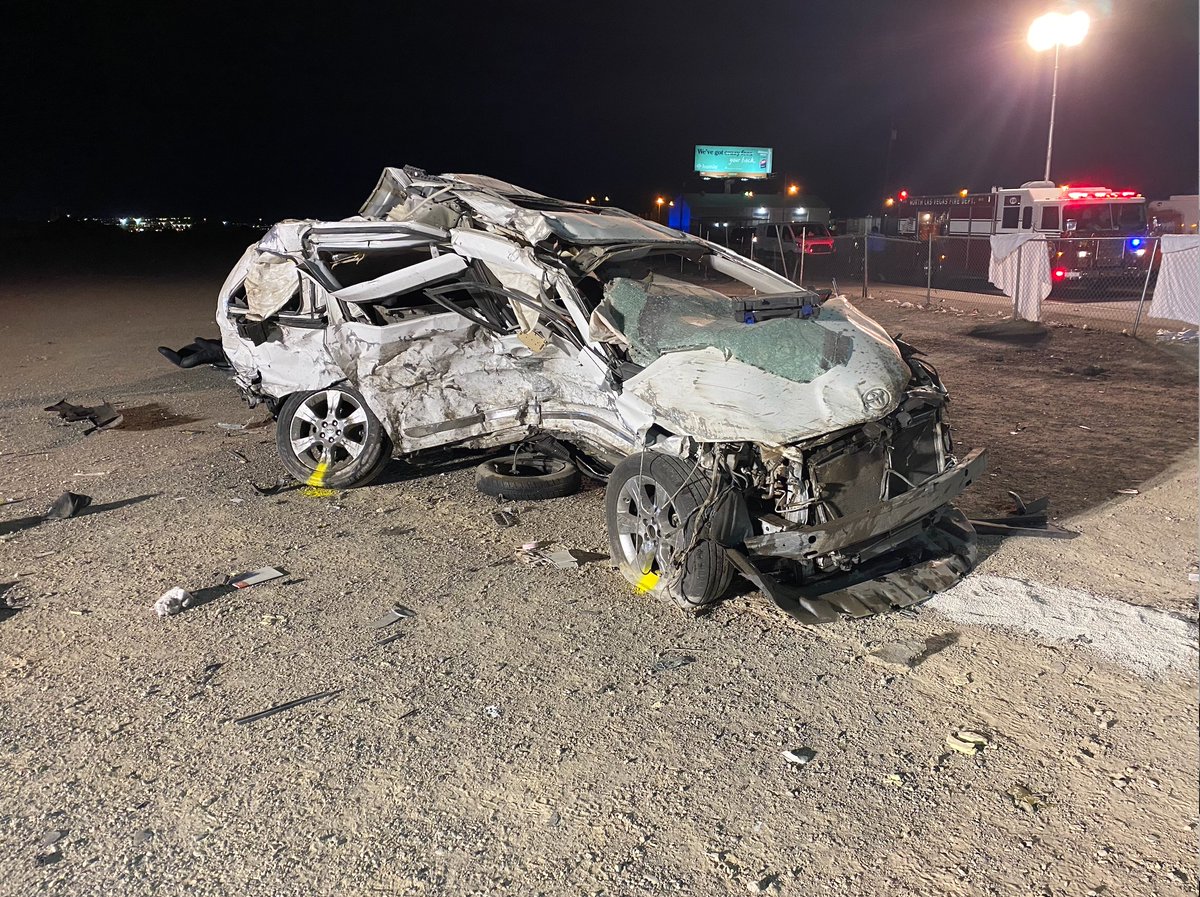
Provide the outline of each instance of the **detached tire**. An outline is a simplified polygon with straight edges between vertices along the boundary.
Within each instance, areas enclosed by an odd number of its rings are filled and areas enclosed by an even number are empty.
[[[729,587],[734,571],[722,547],[710,539],[701,539],[685,559],[681,570],[672,564],[673,555],[690,543],[698,511],[709,492],[708,477],[681,459],[652,452],[634,454],[619,463],[610,476],[606,494],[606,515],[611,554],[623,576],[641,592],[653,594],[688,610],[697,610],[721,597]]]
[[[293,478],[316,487],[345,488],[366,485],[376,478],[391,460],[392,444],[380,421],[373,414],[360,393],[346,384],[320,390],[293,394],[283,404],[278,414],[276,432],[277,448],[284,466]]]
[[[581,485],[581,475],[577,467],[571,462],[544,456],[525,454],[487,460],[476,468],[476,488],[483,494],[517,500],[543,500],[571,495],[577,492]]]

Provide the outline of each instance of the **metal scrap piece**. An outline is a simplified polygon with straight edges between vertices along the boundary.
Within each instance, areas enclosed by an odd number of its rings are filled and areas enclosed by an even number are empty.
[[[226,584],[238,589],[242,589],[273,580],[285,576],[287,572],[271,567],[267,567],[234,576]]]
[[[234,724],[249,724],[303,704],[340,694],[344,689],[338,688],[298,698],[234,720]]]
[[[376,630],[385,628],[402,619],[410,618],[415,616],[415,612],[409,608],[402,605],[397,604],[390,609],[370,624],[370,628]]]
[[[1074,538],[1079,534],[1065,529],[1049,522],[1048,514],[1049,498],[1045,497],[1026,504],[1017,492],[1008,491],[1014,502],[1014,514],[1007,516],[974,520],[970,521],[979,535],[1015,535],[1065,539]]]

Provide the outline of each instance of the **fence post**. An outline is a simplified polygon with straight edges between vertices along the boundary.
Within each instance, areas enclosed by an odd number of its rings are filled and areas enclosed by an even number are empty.
[[[807,228],[805,226],[802,231],[799,265],[798,270],[799,273],[797,282],[803,287],[804,266],[805,260],[804,256],[806,245]]]
[[[1156,240],[1154,248],[1151,249],[1151,257],[1147,268],[1147,272],[1140,299],[1138,304],[1133,327],[1132,336],[1136,337],[1143,311],[1143,308],[1147,294],[1150,279],[1154,264],[1154,259],[1157,252],[1157,248],[1161,240]]]
[[[1021,289],[1022,259],[1023,248],[1025,244],[1021,244],[1018,248],[1018,256],[1016,266],[1016,281],[1013,299],[1013,320],[1021,320],[1019,312],[1019,300]]]
[[[927,288],[925,300],[925,307],[930,306],[931,296],[932,266],[933,238],[933,227],[931,226],[929,231],[927,265]]]
[[[866,300],[868,297],[868,262],[870,251],[869,234],[865,234],[863,242],[863,257],[862,280],[861,299]]]

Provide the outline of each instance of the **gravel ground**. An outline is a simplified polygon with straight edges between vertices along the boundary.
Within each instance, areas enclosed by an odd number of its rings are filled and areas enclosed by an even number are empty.
[[[810,629],[793,623],[748,589],[697,619],[635,594],[601,561],[570,571],[513,564],[513,546],[536,538],[604,552],[602,489],[528,507],[511,530],[495,526],[492,501],[473,491],[471,467],[426,470],[395,463],[377,485],[325,498],[255,492],[280,476],[270,427],[224,430],[217,423],[258,423],[216,371],[176,372],[152,350],[208,333],[216,279],[115,279],[6,285],[0,342],[8,373],[0,387],[0,496],[21,501],[0,511],[0,582],[19,609],[0,624],[0,894],[653,894],[1196,894],[1197,688],[1194,663],[1146,677],[1075,638],[956,620],[930,609]],[[159,620],[150,605],[170,585],[202,590],[236,573],[274,564],[288,576]],[[75,402],[119,401],[135,427],[90,435],[39,410],[64,396]],[[1028,573],[1015,541],[988,557],[988,576],[1021,578],[1043,602],[1059,600]],[[66,489],[94,496],[96,512],[53,524],[29,522]],[[1111,600],[1120,582],[1101,590],[1083,562],[1053,582]],[[293,698],[334,690],[338,693],[247,725],[234,720]],[[948,748],[947,737],[963,729],[981,734],[987,746],[973,756]],[[369,624],[397,602],[416,614],[377,632]],[[1141,499],[1103,511],[1157,514],[1151,489]],[[1082,540],[1054,543],[1065,571]],[[1159,533],[1195,538],[1181,520]]]

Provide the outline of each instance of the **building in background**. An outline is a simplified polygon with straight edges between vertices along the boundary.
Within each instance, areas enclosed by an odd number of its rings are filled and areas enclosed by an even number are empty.
[[[829,206],[818,197],[802,192],[799,184],[775,172],[773,148],[717,145],[696,145],[694,155],[693,174],[681,192],[671,198],[668,208],[668,225],[722,243],[740,243],[754,236],[763,241],[769,235],[774,239],[778,228],[811,221],[827,227],[830,216]]]

